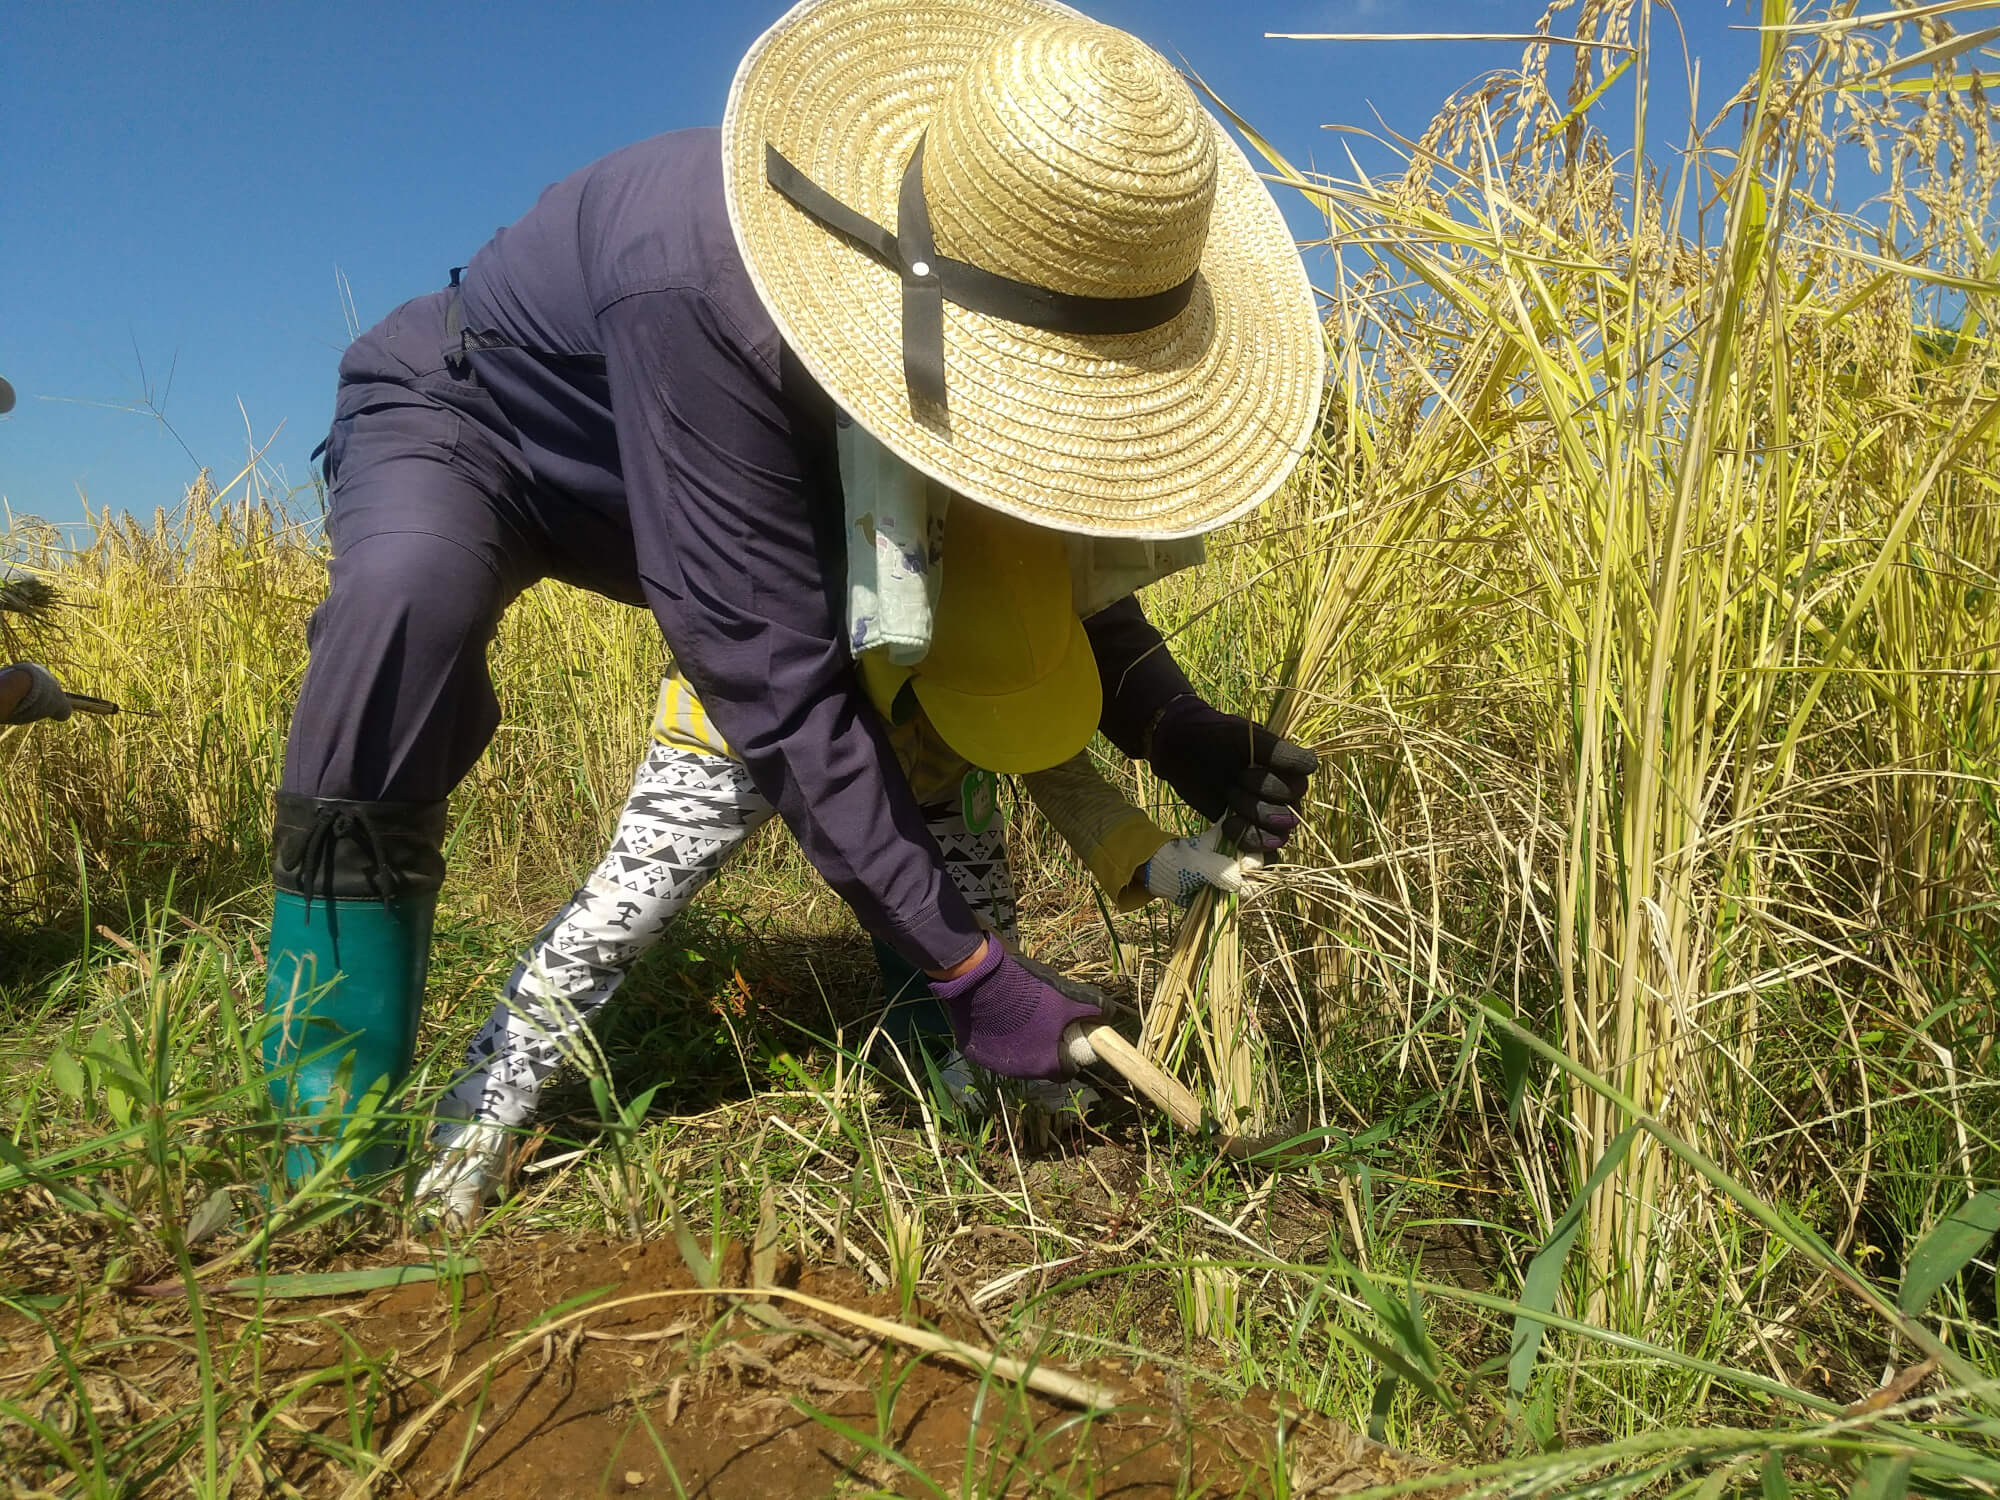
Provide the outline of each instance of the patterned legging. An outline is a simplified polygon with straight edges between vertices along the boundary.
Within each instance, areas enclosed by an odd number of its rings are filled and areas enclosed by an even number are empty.
[[[449,1090],[445,1112],[518,1127],[533,1121],[542,1085],[565,1059],[589,1059],[588,1028],[619,987],[631,965],[664,934],[671,921],[773,813],[740,764],[722,757],[655,743],[639,769],[606,857],[522,956],[488,1020],[467,1048],[465,1071]],[[967,826],[956,804],[924,808],[927,825],[941,848],[949,877],[981,921],[1005,936],[1014,936],[1016,903],[999,817],[979,832]]]

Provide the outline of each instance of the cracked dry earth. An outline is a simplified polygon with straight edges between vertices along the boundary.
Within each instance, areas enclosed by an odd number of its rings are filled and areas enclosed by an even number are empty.
[[[376,1495],[512,1497],[623,1494],[772,1500],[854,1494],[1091,1495],[1150,1500],[1187,1495],[1340,1494],[1409,1477],[1419,1465],[1318,1416],[1284,1414],[1269,1397],[1214,1394],[1152,1366],[1101,1362],[1080,1372],[1117,1393],[1114,1409],[1089,1413],[869,1338],[838,1322],[783,1303],[751,1305],[700,1296],[673,1245],[542,1240],[482,1249],[485,1271],[466,1280],[456,1302],[443,1282],[407,1286],[311,1314],[271,1334],[272,1373],[297,1377],[357,1349],[393,1357],[404,1373],[379,1445],[394,1467],[376,1481]],[[929,1304],[902,1310],[843,1269],[781,1267],[776,1281],[825,1300],[984,1345],[979,1328]],[[341,1386],[328,1386],[296,1415],[334,1438],[346,1437]],[[591,1292],[600,1311],[564,1323],[549,1313]],[[347,1480],[295,1474],[308,1493],[344,1493]],[[722,1269],[726,1286],[745,1268],[738,1254]],[[537,1323],[554,1323],[542,1338],[520,1336]]]

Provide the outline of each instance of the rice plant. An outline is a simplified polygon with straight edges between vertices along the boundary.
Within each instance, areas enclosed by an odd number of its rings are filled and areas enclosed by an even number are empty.
[[[1325,860],[1284,881],[1297,913],[1359,966],[1317,965],[1351,1002],[1394,1005],[1405,1061],[1419,1020],[1450,1020],[1461,985],[1494,987],[1644,1109],[1729,1150],[1775,1102],[1762,1084],[1769,1005],[1819,995],[1850,1012],[1882,1006],[1918,1032],[1969,985],[1990,985],[1993,843],[1991,539],[1995,393],[1987,323],[1998,155],[1982,86],[1952,72],[1966,50],[1940,21],[1791,10],[1773,0],[1757,74],[1670,143],[1678,171],[1658,167],[1648,76],[1684,61],[1656,43],[1657,8],[1644,3],[1585,6],[1578,34],[1531,45],[1518,74],[1486,80],[1447,105],[1394,182],[1301,173],[1267,147],[1275,177],[1324,209],[1336,270],[1328,321],[1338,378],[1322,456],[1267,529],[1305,542],[1273,724],[1326,746],[1368,805],[1332,818]],[[1680,1256],[1662,1238],[1715,1233],[1708,1202],[1641,1141],[1592,1197],[1585,1238],[1590,1316],[1642,1327]],[[1479,793],[1490,914],[1512,920],[1514,944],[1475,978],[1453,940],[1480,940],[1444,903],[1452,882],[1437,822],[1466,795],[1415,759],[1444,750],[1469,762],[1497,749],[1518,763]],[[1530,1104],[1531,1124],[1566,1141],[1564,1170],[1522,1162],[1546,1214],[1591,1173],[1629,1121],[1600,1094],[1561,1088]],[[1238,1035],[1233,916],[1187,927],[1161,989],[1178,1003],[1196,972],[1210,975],[1208,1037]],[[1830,206],[1840,142],[1873,153],[1884,193],[1859,216]],[[1340,759],[1342,740],[1380,704],[1406,764]],[[1402,845],[1362,880],[1327,880],[1352,864],[1357,827]],[[1615,78],[1632,82],[1619,150],[1597,116]]]

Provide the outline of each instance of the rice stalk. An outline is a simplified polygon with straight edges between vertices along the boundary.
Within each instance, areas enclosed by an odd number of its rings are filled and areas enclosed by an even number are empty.
[[[1766,998],[1775,986],[1846,963],[1873,911],[1891,938],[1884,957],[1912,1026],[1993,962],[1993,378],[1983,320],[1996,258],[1989,226],[2000,157],[1984,97],[1947,83],[1919,101],[1863,87],[1921,65],[1944,44],[1931,21],[1923,52],[1897,54],[1898,24],[1834,29],[1770,3],[1758,70],[1683,147],[1677,179],[1644,168],[1653,7],[1638,1],[1586,8],[1568,90],[1550,84],[1551,43],[1461,97],[1411,149],[1400,184],[1302,174],[1254,138],[1279,179],[1325,211],[1338,271],[1329,319],[1340,375],[1321,447],[1279,520],[1292,552],[1291,649],[1267,723],[1324,751],[1345,744],[1367,702],[1412,704],[1395,723],[1404,745],[1454,714],[1454,691],[1484,695],[1469,719],[1554,773],[1553,795],[1523,788],[1493,833],[1556,853],[1553,868],[1523,865],[1517,929],[1544,937],[1496,957],[1485,981],[1527,996],[1553,983],[1552,1026],[1566,1054],[1723,1155],[1769,1098],[1758,1077]],[[1443,900],[1458,839],[1437,837],[1433,766],[1384,748],[1330,756],[1318,795],[1357,787],[1301,837],[1313,858],[1346,870],[1365,866],[1376,834],[1422,824],[1375,876],[1328,881],[1309,868],[1277,872],[1261,902],[1277,941],[1303,929],[1323,982],[1316,1006],[1380,1005],[1403,1063],[1444,1079],[1425,1042],[1454,921]],[[1638,1150],[1590,1206],[1587,1313],[1627,1327],[1643,1324],[1677,1258],[1663,1238],[1709,1219],[1662,1152]],[[1165,1059],[1191,1030],[1222,1120],[1256,1118],[1248,1088],[1225,1067],[1256,1034],[1243,996],[1221,987],[1242,969],[1236,913],[1211,900],[1190,911],[1151,1004],[1146,1042]],[[1566,1136],[1574,1186],[1623,1124],[1602,1096],[1563,1089],[1529,1103],[1528,1121]],[[1841,133],[1878,154],[1887,230],[1829,209]],[[1830,752],[1869,776],[1867,853],[1818,811]],[[1634,156],[1621,159],[1590,116],[1629,47]]]

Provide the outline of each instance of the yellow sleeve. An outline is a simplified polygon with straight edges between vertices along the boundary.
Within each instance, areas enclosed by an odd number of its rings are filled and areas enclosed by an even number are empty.
[[[892,748],[921,806],[957,801],[960,784],[969,768],[966,762],[942,740],[921,713],[903,725],[885,725]],[[652,727],[652,737],[661,744],[741,761],[710,721],[692,685],[674,668],[663,679]]]
[[[738,759],[710,722],[693,688],[674,668],[664,677],[652,727],[653,738],[659,743],[734,760]]]
[[[1021,778],[1035,804],[1084,864],[1120,912],[1135,910],[1153,897],[1137,877],[1138,872],[1172,837],[1107,783],[1084,752],[1057,766]]]

